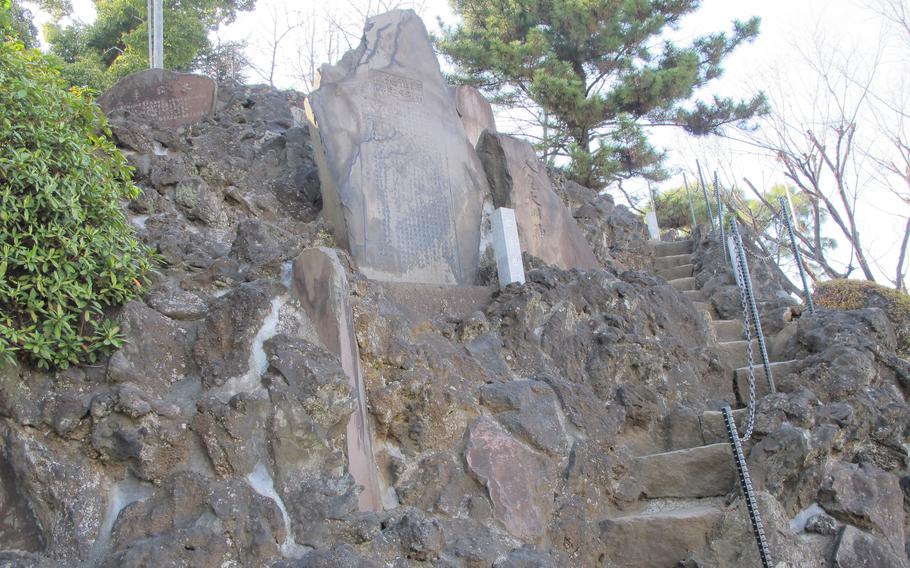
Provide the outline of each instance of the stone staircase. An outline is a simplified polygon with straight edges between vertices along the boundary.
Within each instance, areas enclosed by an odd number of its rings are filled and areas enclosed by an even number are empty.
[[[702,445],[638,457],[635,464],[641,502],[640,511],[607,518],[599,522],[601,537],[611,545],[603,566],[630,568],[672,568],[701,553],[709,544],[711,533],[724,516],[724,497],[737,486],[735,467],[721,412],[705,411],[699,418]],[[721,362],[730,374],[730,390],[748,396],[747,342],[743,338],[743,320],[722,320],[699,288],[694,274],[693,241],[654,243],[654,271],[693,302],[696,307],[707,314]],[[768,393],[757,342],[753,341],[757,397]],[[779,361],[772,364],[773,375],[778,378],[794,369],[796,361]],[[733,412],[738,428],[743,429],[747,409],[740,409]],[[727,398],[731,392],[718,393],[718,398]]]

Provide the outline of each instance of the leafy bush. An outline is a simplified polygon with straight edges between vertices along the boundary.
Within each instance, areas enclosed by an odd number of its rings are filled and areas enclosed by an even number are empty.
[[[109,138],[111,130],[88,92],[67,88],[58,71],[41,54],[9,40],[0,44],[0,358],[30,361],[45,369],[96,360],[98,354],[122,344],[118,327],[105,316],[105,309],[136,297],[146,284],[150,263],[147,249],[135,239],[134,234],[118,207],[120,200],[138,195],[138,188],[132,184],[129,166]]]
[[[897,354],[904,358],[910,358],[910,294],[867,281],[842,279],[823,282],[818,284],[814,295],[815,303],[822,308],[830,309],[849,310],[876,307],[884,310],[895,329],[898,339]]]

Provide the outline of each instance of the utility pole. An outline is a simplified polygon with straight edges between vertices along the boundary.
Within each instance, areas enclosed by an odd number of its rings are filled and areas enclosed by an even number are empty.
[[[152,20],[153,30],[153,35],[152,68],[164,69],[163,39],[163,0],[152,0],[153,4],[153,16]]]

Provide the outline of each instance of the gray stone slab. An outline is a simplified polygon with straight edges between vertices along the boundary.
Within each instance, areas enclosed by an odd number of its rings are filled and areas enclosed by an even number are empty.
[[[334,250],[321,247],[304,250],[293,262],[293,292],[310,319],[320,339],[328,350],[338,355],[359,405],[349,420],[346,433],[348,468],[356,483],[364,488],[358,497],[360,510],[382,510],[378,478],[378,472],[372,449],[372,438],[368,422],[367,403],[360,365],[358,348],[354,331],[353,316],[349,300],[350,293],[344,268]]]
[[[456,110],[463,124],[470,143],[475,147],[484,129],[496,133],[496,125],[491,105],[476,88],[466,85],[462,85],[454,88]]]
[[[478,266],[482,202],[489,189],[483,171],[457,114],[452,92],[442,76],[425,26],[412,10],[397,10],[368,19],[360,46],[346,54],[338,64],[320,69],[319,88],[307,98],[307,110],[322,187],[324,215],[339,244],[350,251],[361,271],[371,279],[432,284],[474,284]]]
[[[512,283],[525,283],[525,277],[517,224],[513,209],[501,207],[494,211],[492,217],[493,241],[499,282],[501,289]]]
[[[646,214],[646,224],[648,229],[650,240],[661,241],[660,230],[658,224],[656,213],[655,214],[653,211]]]
[[[97,99],[102,110],[109,118],[119,115],[124,115],[129,118],[144,121],[159,127],[175,127],[192,124],[200,121],[213,111],[216,99],[216,84],[211,78],[200,75],[181,73],[160,69],[151,69],[127,75]]]
[[[530,144],[517,138],[485,131],[478,142],[477,149],[493,193],[494,206],[514,209],[522,249],[547,263],[566,269],[574,268],[585,269],[597,268],[599,264],[581,230],[554,190],[544,167],[537,158]]]
[[[484,286],[455,286],[371,281],[369,285],[381,287],[386,298],[411,319],[415,321],[426,321],[438,318],[463,319],[477,311],[483,311],[490,305],[495,288]]]

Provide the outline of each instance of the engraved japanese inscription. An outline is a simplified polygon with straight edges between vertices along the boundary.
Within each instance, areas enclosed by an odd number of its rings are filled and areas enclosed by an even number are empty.
[[[99,104],[108,117],[119,115],[150,122],[160,127],[173,127],[191,124],[199,121],[213,111],[215,100],[216,88],[213,80],[204,76],[180,73],[158,69],[152,69],[132,74],[122,79],[99,98]]]
[[[322,68],[319,89],[308,97],[307,110],[313,132],[322,185],[325,217],[340,243],[348,248],[363,273],[372,279],[433,284],[473,284],[478,265],[482,200],[488,189],[483,171],[456,113],[452,93],[444,81],[423,24],[412,11],[394,11],[369,21],[362,45],[335,66]]]

